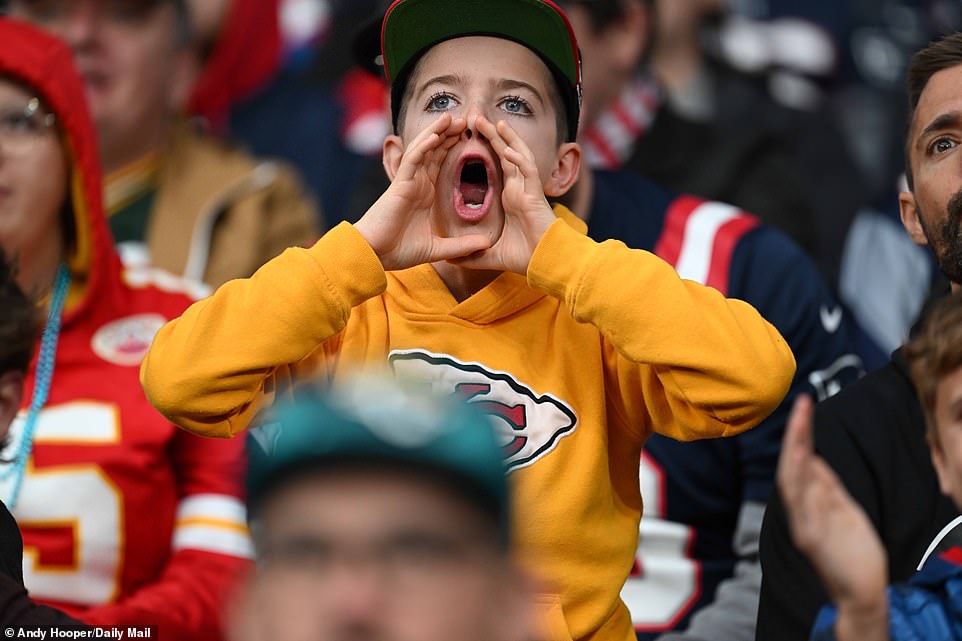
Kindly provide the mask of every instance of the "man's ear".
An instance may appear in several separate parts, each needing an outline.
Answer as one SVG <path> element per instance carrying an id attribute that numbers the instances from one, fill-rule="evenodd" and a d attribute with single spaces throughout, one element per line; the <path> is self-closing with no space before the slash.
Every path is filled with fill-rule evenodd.
<path id="1" fill-rule="evenodd" d="M 392 134 L 385 138 L 382 149 L 382 163 L 389 180 L 393 182 L 399 167 L 404 151 L 404 147 L 402 139 L 398 135 Z"/>
<path id="2" fill-rule="evenodd" d="M 912 241 L 921 246 L 925 246 L 929 244 L 926 234 L 919 217 L 919 212 L 916 200 L 912 192 L 902 191 L 899 195 L 900 218 L 907 233 Z"/>
<path id="3" fill-rule="evenodd" d="M 12 370 L 0 375 L 0 439 L 4 438 L 22 403 L 24 376 L 20 371 Z"/>
<path id="4" fill-rule="evenodd" d="M 567 142 L 559 147 L 557 160 L 551 175 L 544 180 L 543 189 L 546 196 L 556 198 L 561 196 L 568 192 L 578 179 L 582 157 L 581 147 L 577 143 Z"/>

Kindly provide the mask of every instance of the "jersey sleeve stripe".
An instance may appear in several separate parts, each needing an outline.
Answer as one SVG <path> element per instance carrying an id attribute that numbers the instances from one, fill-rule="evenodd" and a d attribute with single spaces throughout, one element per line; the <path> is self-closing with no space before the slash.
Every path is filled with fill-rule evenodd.
<path id="1" fill-rule="evenodd" d="M 195 518 L 181 519 L 175 522 L 175 528 L 196 527 L 198 526 L 212 528 L 218 528 L 235 532 L 240 532 L 246 535 L 249 531 L 246 525 L 234 521 L 197 517 Z"/>
<path id="2" fill-rule="evenodd" d="M 589 159 L 589 164 L 593 167 L 600 167 L 608 169 L 614 168 L 618 166 L 620 161 L 616 151 L 612 148 L 604 137 L 595 129 L 590 129 L 585 134 L 586 151 Z"/>
<path id="3" fill-rule="evenodd" d="M 745 234 L 759 225 L 760 221 L 753 216 L 741 212 L 736 217 L 723 224 L 718 230 L 715 238 L 711 256 L 711 262 L 707 279 L 705 284 L 716 289 L 726 296 L 728 295 L 730 270 L 735 248 Z"/>
<path id="4" fill-rule="evenodd" d="M 698 206 L 688 217 L 675 271 L 683 278 L 706 284 L 712 260 L 712 251 L 718 230 L 726 223 L 735 218 L 739 212 L 735 207 L 717 202 L 705 202 Z"/>
<path id="5" fill-rule="evenodd" d="M 205 551 L 248 559 L 253 558 L 253 545 L 249 536 L 239 532 L 227 530 L 223 528 L 197 525 L 191 525 L 184 527 L 178 527 L 175 532 L 172 546 L 175 551 L 188 549 Z"/>
<path id="6" fill-rule="evenodd" d="M 164 292 L 184 295 L 196 301 L 209 296 L 212 288 L 201 282 L 177 276 L 161 269 L 148 267 L 126 267 L 122 274 L 124 282 L 130 287 L 136 289 L 143 289 L 149 287 L 154 287 Z"/>
<path id="7" fill-rule="evenodd" d="M 176 520 L 180 522 L 199 518 L 208 519 L 246 525 L 246 508 L 240 499 L 232 496 L 217 494 L 198 494 L 188 496 L 181 500 L 177 510 Z"/>
<path id="8" fill-rule="evenodd" d="M 253 558 L 253 548 L 246 523 L 246 510 L 243 503 L 238 498 L 226 495 L 212 494 L 189 495 L 181 501 L 177 511 L 173 541 L 173 550 L 188 549 L 202 550 L 246 558 Z"/>
<path id="9" fill-rule="evenodd" d="M 701 199 L 690 196 L 681 196 L 671 203 L 666 214 L 663 229 L 655 248 L 655 254 L 673 266 L 677 266 L 685 238 L 688 221 L 693 212 L 706 202 Z"/>

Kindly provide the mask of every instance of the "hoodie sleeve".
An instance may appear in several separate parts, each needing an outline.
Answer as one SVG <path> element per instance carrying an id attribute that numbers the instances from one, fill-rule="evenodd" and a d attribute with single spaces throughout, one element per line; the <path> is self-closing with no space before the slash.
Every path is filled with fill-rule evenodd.
<path id="1" fill-rule="evenodd" d="M 535 250 L 528 269 L 528 283 L 560 299 L 577 321 L 594 324 L 604 336 L 609 379 L 609 404 L 630 430 L 640 425 L 680 441 L 737 434 L 756 425 L 775 409 L 789 388 L 796 366 L 791 350 L 777 330 L 746 302 L 726 298 L 716 290 L 679 277 L 670 265 L 649 252 L 629 249 L 619 241 L 594 242 L 560 219 L 552 224 Z"/>
<path id="2" fill-rule="evenodd" d="M 345 329 L 353 307 L 385 291 L 386 277 L 378 257 L 359 233 L 349 223 L 341 223 L 308 249 L 292 248 L 266 264 L 250 278 L 231 281 L 220 287 L 213 295 L 192 305 L 181 317 L 169 322 L 159 331 L 141 367 L 141 381 L 151 403 L 173 422 L 192 432 L 208 436 L 228 437 L 246 429 L 260 408 L 272 402 L 274 390 L 285 385 L 301 364 L 315 371 L 324 355 L 315 351 L 336 351 L 336 345 L 324 344 Z"/>

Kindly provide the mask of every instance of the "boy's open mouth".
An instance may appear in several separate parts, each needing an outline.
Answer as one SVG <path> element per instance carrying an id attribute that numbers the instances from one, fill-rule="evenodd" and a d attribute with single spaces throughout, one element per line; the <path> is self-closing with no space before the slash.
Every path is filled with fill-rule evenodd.
<path id="1" fill-rule="evenodd" d="M 483 218 L 490 208 L 491 197 L 490 180 L 490 170 L 483 157 L 472 155 L 462 158 L 455 176 L 454 205 L 456 211 L 461 218 L 471 222 L 475 222 Z"/>

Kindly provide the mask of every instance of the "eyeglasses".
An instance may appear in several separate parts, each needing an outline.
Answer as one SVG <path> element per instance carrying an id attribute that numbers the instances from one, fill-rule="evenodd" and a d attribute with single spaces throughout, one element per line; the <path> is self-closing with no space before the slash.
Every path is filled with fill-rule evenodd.
<path id="1" fill-rule="evenodd" d="M 56 118 L 54 114 L 45 112 L 41 109 L 40 99 L 33 97 L 23 106 L 0 105 L 0 151 L 15 155 L 29 153 L 36 143 L 41 140 L 56 123 Z"/>

